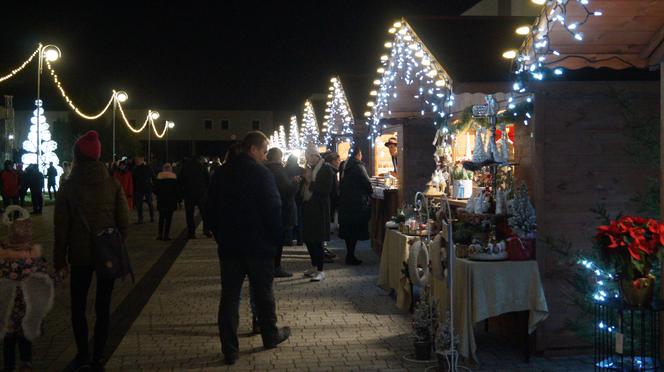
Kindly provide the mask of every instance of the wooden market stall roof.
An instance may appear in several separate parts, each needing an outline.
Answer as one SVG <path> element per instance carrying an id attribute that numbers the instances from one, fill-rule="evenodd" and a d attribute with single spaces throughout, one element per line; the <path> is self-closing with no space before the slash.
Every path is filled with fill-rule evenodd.
<path id="1" fill-rule="evenodd" d="M 582 41 L 577 40 L 559 23 L 554 24 L 548 33 L 550 45 L 559 52 L 561 56 L 551 56 L 547 61 L 552 67 L 557 66 L 569 69 L 579 69 L 588 67 L 599 68 L 604 67 L 616 70 L 633 67 L 646 68 L 658 65 L 664 56 L 664 0 L 591 0 L 587 8 L 592 12 L 601 12 L 602 16 L 592 17 L 578 29 L 582 34 Z M 567 22 L 582 21 L 586 13 L 585 9 L 570 0 L 567 10 Z M 540 27 L 544 21 L 544 15 L 550 11 L 550 6 L 545 6 L 539 19 Z M 533 43 L 535 37 L 531 35 L 525 43 Z"/>

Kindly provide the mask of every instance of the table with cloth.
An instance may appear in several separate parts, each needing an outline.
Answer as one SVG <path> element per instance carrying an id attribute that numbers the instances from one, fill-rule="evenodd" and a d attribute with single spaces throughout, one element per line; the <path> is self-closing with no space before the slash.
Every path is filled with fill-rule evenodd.
<path id="1" fill-rule="evenodd" d="M 456 258 L 454 269 L 454 319 L 455 331 L 459 336 L 458 354 L 477 362 L 475 337 L 473 331 L 473 325 L 486 319 L 510 312 L 529 311 L 528 331 L 530 335 L 548 315 L 548 309 L 536 261 L 474 261 Z M 380 263 L 378 285 L 385 290 L 392 290 L 396 291 L 397 307 L 404 311 L 409 311 L 411 303 L 411 291 L 410 284 L 402 272 L 403 262 L 407 261 L 410 245 L 417 237 L 407 236 L 395 230 L 387 230 L 385 238 Z M 441 316 L 449 307 L 449 291 L 446 281 L 432 274 L 430 283 L 433 296 L 438 305 Z"/>

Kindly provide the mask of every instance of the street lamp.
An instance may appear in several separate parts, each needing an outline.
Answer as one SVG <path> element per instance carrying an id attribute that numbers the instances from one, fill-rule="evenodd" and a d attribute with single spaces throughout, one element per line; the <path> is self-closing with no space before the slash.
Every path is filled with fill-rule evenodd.
<path id="1" fill-rule="evenodd" d="M 166 121 L 167 128 L 166 133 L 165 143 L 166 151 L 166 155 L 165 162 L 168 162 L 168 138 L 170 130 L 174 128 L 175 127 L 175 123 L 172 121 Z"/>
<path id="2" fill-rule="evenodd" d="M 40 89 L 40 85 L 41 75 L 43 68 L 43 64 L 44 60 L 49 62 L 53 62 L 59 59 L 61 55 L 60 49 L 56 46 L 51 44 L 43 46 L 40 43 L 39 50 L 38 62 L 37 91 L 37 98 L 36 102 L 41 106 Z M 37 131 L 37 165 L 40 170 L 42 166 L 41 161 L 41 149 L 40 126 L 40 121 L 41 115 L 37 115 L 37 123 L 36 127 Z"/>
<path id="3" fill-rule="evenodd" d="M 113 147 L 112 152 L 113 156 L 113 163 L 116 159 L 116 110 L 118 102 L 123 103 L 127 101 L 128 97 L 127 93 L 123 91 L 114 92 L 113 103 L 113 126 L 112 139 Z"/>
<path id="4" fill-rule="evenodd" d="M 154 128 L 154 120 L 157 120 L 160 116 L 160 115 L 157 111 L 154 111 L 150 110 L 149 113 L 148 112 L 150 124 L 148 128 L 148 146 L 147 161 L 149 165 L 151 162 L 151 154 L 150 150 L 151 139 L 151 135 L 150 133 L 152 128 Z"/>

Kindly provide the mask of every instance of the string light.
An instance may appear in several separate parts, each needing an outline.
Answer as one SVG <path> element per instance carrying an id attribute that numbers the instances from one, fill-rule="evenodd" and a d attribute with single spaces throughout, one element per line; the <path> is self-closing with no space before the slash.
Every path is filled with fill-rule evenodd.
<path id="1" fill-rule="evenodd" d="M 302 124 L 301 137 L 302 145 L 306 148 L 310 146 L 318 147 L 320 143 L 319 142 L 319 131 L 317 122 L 313 106 L 309 100 L 306 99 L 303 113 Z"/>
<path id="2" fill-rule="evenodd" d="M 325 111 L 326 115 L 326 119 L 322 125 L 326 130 L 324 139 L 325 145 L 329 148 L 332 144 L 333 137 L 352 137 L 353 131 L 354 120 L 347 97 L 339 77 L 334 77 L 329 81 L 331 82 L 330 89 L 333 93 L 327 103 L 327 107 Z"/>
<path id="3" fill-rule="evenodd" d="M 290 118 L 289 136 L 288 147 L 291 151 L 300 150 L 302 146 L 299 131 L 297 118 L 294 114 Z"/>
<path id="4" fill-rule="evenodd" d="M 35 51 L 31 54 L 29 58 L 25 61 L 18 67 L 14 69 L 8 74 L 4 76 L 0 77 L 0 83 L 5 81 L 13 77 L 23 70 L 26 66 L 30 64 L 36 55 L 38 55 L 40 50 L 42 46 L 41 42 Z"/>

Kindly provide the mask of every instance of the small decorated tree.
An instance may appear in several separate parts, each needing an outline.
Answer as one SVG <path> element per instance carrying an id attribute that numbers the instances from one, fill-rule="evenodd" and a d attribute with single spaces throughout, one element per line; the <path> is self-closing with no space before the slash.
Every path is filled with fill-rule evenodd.
<path id="1" fill-rule="evenodd" d="M 474 163 L 482 163 L 488 160 L 489 156 L 485 150 L 483 140 L 482 138 L 483 132 L 481 129 L 477 129 L 476 134 L 475 142 L 475 146 L 473 151 L 473 155 L 472 159 Z"/>
<path id="2" fill-rule="evenodd" d="M 528 189 L 524 182 L 522 183 L 515 193 L 515 199 L 511 201 L 509 211 L 512 216 L 508 219 L 508 223 L 511 229 L 521 238 L 532 238 L 537 228 L 535 210 L 529 199 Z"/>
<path id="3" fill-rule="evenodd" d="M 452 341 L 453 340 L 455 348 L 459 343 L 459 335 L 452 335 L 451 330 L 451 315 L 449 310 L 447 310 L 445 315 L 445 319 L 439 328 L 436 339 L 436 350 L 439 352 L 444 352 L 452 349 Z"/>
<path id="4" fill-rule="evenodd" d="M 289 135 L 288 146 L 291 151 L 296 150 L 300 150 L 302 147 L 300 139 L 297 117 L 293 114 L 290 119 Z"/>
<path id="5" fill-rule="evenodd" d="M 319 136 L 319 131 L 314 109 L 310 101 L 306 100 L 305 104 L 302 121 L 302 127 L 301 136 L 302 144 L 304 148 L 315 147 L 316 149 L 320 145 Z"/>

